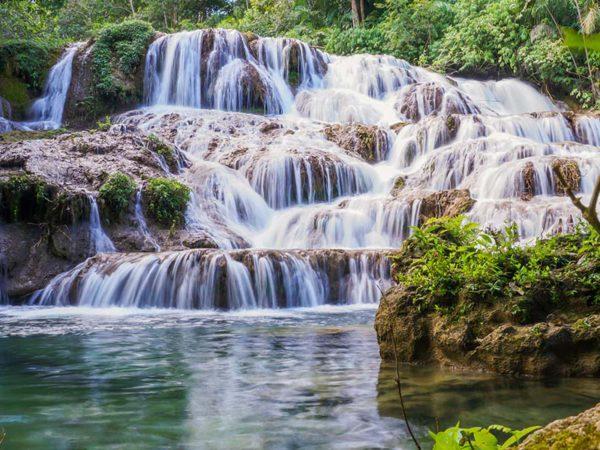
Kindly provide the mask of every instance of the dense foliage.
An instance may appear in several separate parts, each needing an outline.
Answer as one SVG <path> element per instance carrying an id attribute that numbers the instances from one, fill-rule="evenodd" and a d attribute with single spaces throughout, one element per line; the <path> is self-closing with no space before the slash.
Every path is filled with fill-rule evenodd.
<path id="1" fill-rule="evenodd" d="M 123 77 L 114 73 L 115 69 L 122 74 L 130 75 L 135 73 L 142 64 L 144 60 L 146 50 L 154 31 L 151 25 L 142 21 L 132 20 L 109 26 L 101 30 L 96 41 L 93 52 L 94 73 L 96 78 L 96 87 L 98 94 L 106 99 L 116 98 L 125 99 L 136 95 L 131 87 L 124 82 Z"/>
<path id="2" fill-rule="evenodd" d="M 132 178 L 122 173 L 118 172 L 110 175 L 106 182 L 102 185 L 99 191 L 99 199 L 111 218 L 118 220 L 127 209 L 133 197 L 136 190 L 136 185 Z"/>
<path id="3" fill-rule="evenodd" d="M 515 226 L 509 226 L 502 232 L 485 232 L 474 223 L 464 224 L 462 217 L 447 219 L 433 219 L 420 228 L 415 228 L 413 234 L 405 243 L 400 254 L 395 260 L 397 279 L 411 294 L 412 301 L 423 311 L 437 310 L 443 313 L 469 309 L 481 302 L 490 303 L 500 300 L 518 322 L 529 323 L 555 309 L 568 309 L 570 302 L 583 302 L 591 306 L 600 306 L 600 234 L 585 227 L 573 234 L 556 236 L 538 241 L 530 246 L 517 245 L 517 231 Z"/>
<path id="4" fill-rule="evenodd" d="M 380 0 L 354 0 L 364 5 L 365 15 L 357 24 L 351 9 L 352 0 L 111 0 L 8 0 L 0 4 L 0 39 L 25 39 L 56 47 L 68 40 L 82 39 L 98 34 L 103 45 L 98 51 L 96 64 L 99 71 L 100 90 L 112 95 L 121 88 L 106 68 L 107 61 L 117 58 L 123 69 L 136 67 L 138 51 L 142 48 L 148 29 L 138 21 L 145 21 L 157 30 L 166 32 L 216 26 L 238 29 L 268 36 L 287 36 L 301 38 L 334 53 L 388 53 L 415 63 L 450 73 L 472 74 L 487 77 L 514 75 L 528 78 L 562 98 L 573 100 L 586 107 L 598 107 L 600 96 L 600 52 L 592 44 L 586 49 L 566 47 L 563 35 L 588 36 L 600 30 L 600 7 L 597 0 Z M 129 21 L 125 28 L 114 28 L 114 24 Z"/>
<path id="5" fill-rule="evenodd" d="M 184 223 L 184 216 L 190 196 L 190 189 L 181 183 L 173 179 L 163 178 L 154 178 L 149 180 L 144 188 L 143 195 L 145 205 L 149 216 L 161 225 L 169 227 L 177 226 Z"/>

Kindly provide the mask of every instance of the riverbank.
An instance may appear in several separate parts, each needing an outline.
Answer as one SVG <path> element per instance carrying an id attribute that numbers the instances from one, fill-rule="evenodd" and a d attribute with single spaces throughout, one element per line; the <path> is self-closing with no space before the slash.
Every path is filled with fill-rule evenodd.
<path id="1" fill-rule="evenodd" d="M 597 279 L 600 265 L 596 233 L 584 229 L 572 235 L 551 237 L 528 247 L 516 246 L 509 229 L 504 233 L 484 233 L 474 225 L 461 225 L 461 218 L 429 222 L 404 243 L 396 257 L 393 269 L 398 285 L 389 290 L 381 300 L 375 323 L 382 359 L 394 360 L 396 351 L 400 362 L 423 363 L 496 372 L 509 375 L 538 377 L 569 376 L 599 377 L 600 373 L 600 305 Z"/>

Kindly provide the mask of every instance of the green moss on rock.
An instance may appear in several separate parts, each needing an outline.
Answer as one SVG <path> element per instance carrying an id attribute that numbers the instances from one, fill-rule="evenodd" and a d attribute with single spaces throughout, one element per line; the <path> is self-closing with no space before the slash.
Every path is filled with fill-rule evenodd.
<path id="1" fill-rule="evenodd" d="M 184 216 L 190 196 L 190 189 L 183 184 L 173 179 L 161 178 L 154 178 L 149 180 L 144 188 L 143 195 L 144 202 L 148 215 L 161 225 L 167 227 L 181 226 L 184 222 Z"/>
<path id="2" fill-rule="evenodd" d="M 99 198 L 103 207 L 111 218 L 118 221 L 122 216 L 123 212 L 126 211 L 134 196 L 136 189 L 136 185 L 133 179 L 127 175 L 120 172 L 111 175 L 108 179 L 101 187 L 99 191 Z"/>
<path id="3" fill-rule="evenodd" d="M 108 26 L 100 31 L 93 50 L 93 69 L 96 82 L 97 93 L 106 100 L 116 99 L 121 101 L 139 97 L 141 93 L 137 91 L 134 79 L 138 70 L 143 63 L 146 50 L 154 31 L 151 25 L 142 21 L 132 20 Z"/>

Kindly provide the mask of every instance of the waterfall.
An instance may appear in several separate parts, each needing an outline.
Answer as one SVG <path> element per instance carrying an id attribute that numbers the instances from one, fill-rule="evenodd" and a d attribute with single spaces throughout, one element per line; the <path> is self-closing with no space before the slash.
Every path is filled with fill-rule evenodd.
<path id="1" fill-rule="evenodd" d="M 34 122 L 28 124 L 29 127 L 49 129 L 59 128 L 62 122 L 64 107 L 71 81 L 72 67 L 73 59 L 82 44 L 74 44 L 67 48 L 57 63 L 50 70 L 43 92 L 43 96 L 35 101 L 31 108 L 31 115 Z"/>
<path id="2" fill-rule="evenodd" d="M 10 105 L 4 103 L 4 100 L 0 98 L 0 133 L 15 130 L 31 131 L 34 130 L 48 130 L 57 129 L 61 126 L 65 104 L 71 82 L 72 68 L 72 64 L 76 54 L 83 44 L 81 43 L 76 43 L 69 46 L 63 53 L 58 61 L 50 70 L 44 88 L 42 97 L 35 100 L 30 109 L 29 114 L 29 120 L 21 122 L 11 120 L 10 109 Z"/>
<path id="3" fill-rule="evenodd" d="M 49 286 L 32 297 L 29 303 L 44 305 L 71 305 L 100 307 L 117 306 L 192 309 L 244 309 L 286 307 L 310 307 L 326 304 L 375 303 L 389 283 L 389 263 L 381 252 L 357 253 L 338 251 L 293 251 L 289 252 L 263 251 L 194 250 L 153 255 L 131 254 L 124 257 L 119 255 L 100 255 L 56 278 Z"/>
<path id="4" fill-rule="evenodd" d="M 89 194 L 88 196 L 90 203 L 90 216 L 89 221 L 90 237 L 90 241 L 92 248 L 92 253 L 107 252 L 116 252 L 116 248 L 110 239 L 103 230 L 99 213 L 99 211 L 96 199 L 93 195 Z"/>
<path id="5" fill-rule="evenodd" d="M 258 45 L 252 49 L 246 36 L 237 31 L 216 29 L 184 32 L 164 36 L 152 43 L 147 53 L 145 71 L 145 96 L 147 104 L 154 105 L 168 104 L 195 107 L 203 107 L 237 111 L 244 110 L 262 110 L 268 114 L 277 114 L 290 110 L 293 103 L 293 96 L 289 84 L 291 67 L 289 56 L 292 47 L 298 48 L 297 65 L 298 76 L 303 87 L 316 86 L 318 77 L 315 60 L 315 52 L 304 43 L 293 46 L 287 41 L 277 42 L 273 40 L 258 38 Z M 284 51 L 289 57 L 283 59 Z"/>
<path id="6" fill-rule="evenodd" d="M 573 190 L 587 202 L 600 171 L 600 117 L 564 111 L 528 83 L 515 79 L 481 81 L 446 77 L 389 56 L 360 55 L 332 56 L 295 39 L 262 37 L 230 30 L 198 30 L 162 36 L 150 45 L 146 58 L 144 85 L 146 107 L 115 118 L 126 127 L 153 134 L 178 147 L 189 163 L 175 176 L 192 189 L 183 232 L 216 248 L 145 254 L 99 254 L 57 278 L 30 299 L 32 304 L 229 310 L 259 308 L 312 307 L 327 304 L 375 303 L 390 280 L 389 255 L 426 219 L 445 214 L 463 214 L 487 228 L 500 229 L 514 221 L 523 241 L 572 230 L 581 217 L 557 182 L 552 168 L 558 165 L 567 174 Z M 101 228 L 96 204 L 92 199 L 91 228 L 97 251 L 115 250 Z M 145 223 L 138 196 L 135 211 L 137 225 L 145 240 L 159 250 Z"/>
<path id="7" fill-rule="evenodd" d="M 147 225 L 143 212 L 142 203 L 142 193 L 140 188 L 136 193 L 135 206 L 135 216 L 138 227 L 143 237 L 145 242 L 149 243 L 156 252 L 160 252 L 161 248 L 150 232 Z"/>

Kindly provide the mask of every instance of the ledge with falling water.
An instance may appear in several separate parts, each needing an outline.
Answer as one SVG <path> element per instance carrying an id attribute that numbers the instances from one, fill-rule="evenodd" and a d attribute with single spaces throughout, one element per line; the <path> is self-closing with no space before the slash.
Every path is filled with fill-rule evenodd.
<path id="1" fill-rule="evenodd" d="M 150 254 L 101 254 L 89 259 L 71 271 L 58 276 L 44 289 L 34 294 L 28 303 L 33 305 L 56 306 L 126 307 L 216 310 L 314 307 L 329 304 L 374 304 L 390 284 L 390 264 L 384 251 L 369 251 L 328 249 L 287 251 L 265 250 L 195 250 Z"/>

